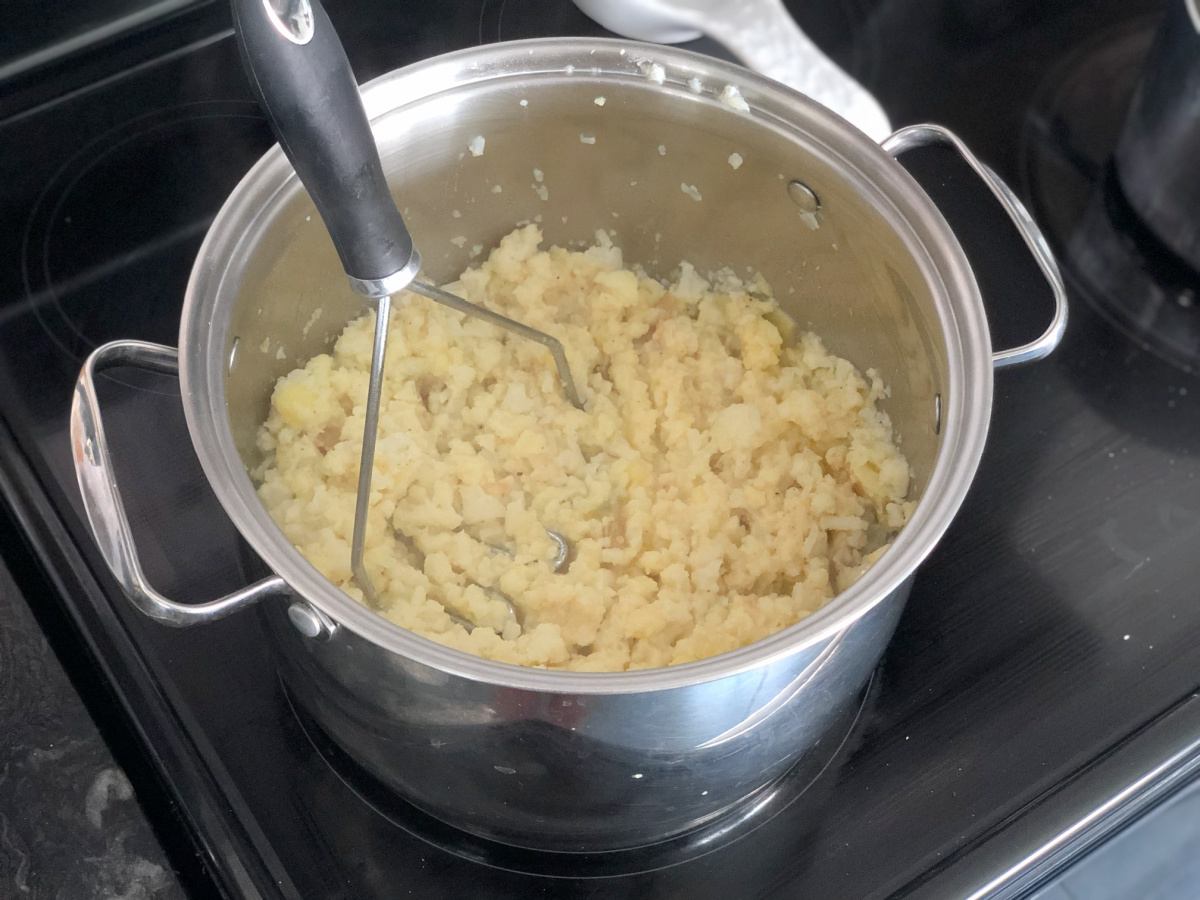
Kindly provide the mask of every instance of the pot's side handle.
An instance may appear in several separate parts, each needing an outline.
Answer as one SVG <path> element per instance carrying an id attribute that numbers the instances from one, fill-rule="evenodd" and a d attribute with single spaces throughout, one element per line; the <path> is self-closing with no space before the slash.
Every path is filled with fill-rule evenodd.
<path id="1" fill-rule="evenodd" d="M 154 619 L 173 626 L 184 626 L 219 619 L 268 596 L 288 593 L 286 583 L 279 576 L 272 576 L 217 600 L 201 604 L 182 604 L 164 597 L 150 585 L 142 569 L 114 472 L 101 417 L 95 387 L 95 374 L 107 367 L 133 365 L 164 374 L 178 374 L 178 355 L 175 349 L 141 341 L 116 341 L 101 346 L 89 355 L 78 378 L 72 404 L 70 426 L 73 459 L 85 509 L 92 531 L 107 564 L 126 594 L 140 611 Z"/>
<path id="2" fill-rule="evenodd" d="M 985 164 L 978 160 L 957 136 L 942 126 L 930 124 L 921 124 L 901 128 L 881 143 L 882 147 L 893 156 L 898 156 L 908 150 L 923 146 L 940 144 L 952 147 L 988 187 L 1014 224 L 1051 289 L 1055 307 L 1051 322 L 1043 333 L 1031 342 L 993 354 L 993 367 L 997 368 L 1044 358 L 1057 347 L 1065 332 L 1068 311 L 1065 287 L 1055 258 L 1043 234 L 1022 203 L 1005 183 Z"/>

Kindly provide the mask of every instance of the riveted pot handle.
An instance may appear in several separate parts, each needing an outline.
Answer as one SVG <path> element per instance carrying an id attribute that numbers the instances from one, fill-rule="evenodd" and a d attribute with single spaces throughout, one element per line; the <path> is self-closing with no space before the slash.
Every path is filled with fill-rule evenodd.
<path id="1" fill-rule="evenodd" d="M 1064 333 L 1067 320 L 1066 292 L 1057 263 L 1044 236 L 1022 203 L 993 170 L 977 159 L 958 137 L 943 127 L 930 124 L 919 124 L 900 129 L 882 142 L 882 147 L 893 156 L 898 156 L 909 150 L 931 145 L 946 145 L 955 149 L 989 189 L 1013 223 L 1034 259 L 1053 294 L 1054 312 L 1051 322 L 1043 333 L 1031 342 L 993 354 L 993 367 L 997 368 L 1044 358 L 1057 347 Z"/>
<path id="2" fill-rule="evenodd" d="M 217 620 L 268 596 L 288 593 L 287 585 L 279 576 L 272 576 L 217 600 L 201 604 L 182 604 L 164 597 L 149 584 L 142 569 L 113 469 L 95 390 L 95 374 L 105 368 L 133 365 L 164 374 L 178 374 L 178 355 L 175 349 L 141 341 L 117 341 L 100 346 L 88 357 L 78 378 L 72 403 L 70 429 L 73 458 L 86 513 L 94 536 L 108 566 L 133 604 L 147 616 L 173 626 L 181 626 Z"/>

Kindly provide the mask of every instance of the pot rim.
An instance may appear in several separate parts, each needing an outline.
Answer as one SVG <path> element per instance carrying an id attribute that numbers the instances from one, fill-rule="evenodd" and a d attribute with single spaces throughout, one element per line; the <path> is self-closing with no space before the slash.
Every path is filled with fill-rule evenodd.
<path id="1" fill-rule="evenodd" d="M 931 292 L 945 346 L 947 390 L 943 398 L 942 441 L 924 496 L 893 544 L 856 584 L 795 625 L 734 651 L 681 665 L 632 671 L 592 673 L 529 668 L 485 659 L 446 647 L 398 626 L 354 600 L 323 577 L 290 543 L 261 504 L 234 444 L 224 396 L 228 315 L 220 319 L 221 300 L 237 290 L 227 282 L 232 262 L 247 254 L 243 239 L 302 187 L 277 143 L 255 164 L 226 200 L 202 243 L 186 289 L 179 342 L 181 387 L 187 424 L 199 461 L 223 508 L 257 554 L 303 598 L 338 623 L 380 647 L 448 674 L 514 688 L 570 694 L 642 693 L 711 681 L 757 668 L 832 638 L 903 585 L 944 534 L 973 480 L 986 438 L 992 403 L 991 347 L 985 312 L 970 265 L 943 215 L 907 172 L 877 144 L 840 117 L 797 92 L 733 64 L 680 49 L 607 38 L 541 38 L 468 48 L 421 61 L 378 77 L 361 88 L 370 119 L 397 113 L 404 105 L 446 91 L 497 79 L 553 77 L 649 85 L 638 64 L 652 61 L 664 67 L 667 81 L 654 89 L 683 93 L 693 102 L 719 103 L 711 89 L 697 98 L 687 81 L 738 85 L 750 113 L 758 123 L 801 139 L 861 192 L 897 232 L 918 265 Z"/>

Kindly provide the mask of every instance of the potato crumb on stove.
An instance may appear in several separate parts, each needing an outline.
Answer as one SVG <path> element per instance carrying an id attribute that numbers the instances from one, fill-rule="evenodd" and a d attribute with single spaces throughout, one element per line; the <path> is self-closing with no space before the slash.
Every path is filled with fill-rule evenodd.
<path id="1" fill-rule="evenodd" d="M 666 149 L 665 145 L 660 144 L 657 149 L 660 156 L 666 156 Z"/>
<path id="2" fill-rule="evenodd" d="M 259 346 L 259 351 L 265 354 L 269 352 L 270 342 L 269 337 L 265 337 Z"/>
<path id="3" fill-rule="evenodd" d="M 465 247 L 467 240 L 466 236 L 460 235 L 454 237 L 450 239 L 450 243 L 454 245 L 459 248 Z"/>
<path id="4" fill-rule="evenodd" d="M 533 171 L 533 175 L 536 182 L 540 183 L 544 181 L 544 172 L 539 168 L 534 167 Z"/>
<path id="5" fill-rule="evenodd" d="M 502 186 L 498 184 L 492 186 L 491 191 L 493 193 L 502 193 Z"/>
<path id="6" fill-rule="evenodd" d="M 469 142 L 468 149 L 475 158 L 483 155 L 486 143 L 485 139 L 482 135 L 478 135 Z"/>
<path id="7" fill-rule="evenodd" d="M 702 197 L 698 189 L 693 185 L 689 185 L 685 183 L 681 183 L 681 191 L 697 202 L 702 201 Z"/>
<path id="8" fill-rule="evenodd" d="M 533 183 L 531 187 L 542 201 L 548 201 L 548 188 L 543 184 Z"/>
<path id="9" fill-rule="evenodd" d="M 739 153 L 735 152 L 728 157 L 728 163 L 735 171 L 743 164 L 743 158 Z"/>
<path id="10" fill-rule="evenodd" d="M 910 514 L 908 464 L 897 448 L 888 418 L 876 405 L 887 390 L 876 372 L 861 373 L 784 318 L 761 275 L 746 281 L 727 269 L 706 278 L 685 262 L 667 286 L 630 270 L 605 231 L 587 250 L 541 249 L 541 231 L 532 225 L 508 234 L 482 264 L 469 268 L 447 289 L 561 339 L 587 409 L 568 404 L 546 348 L 411 294 L 393 307 L 365 559 L 387 619 L 441 644 L 512 664 L 576 670 L 627 670 L 682 663 L 732 650 L 784 629 L 820 608 L 875 561 Z M 361 601 L 350 571 L 350 545 L 374 320 L 370 312 L 349 324 L 332 349 L 278 380 L 258 443 L 266 457 L 257 473 L 260 498 L 288 538 L 334 584 Z M 574 546 L 574 560 L 563 574 L 550 570 L 556 548 L 545 529 L 562 532 Z M 520 625 L 497 593 L 521 610 Z M 476 624 L 469 632 L 446 611 Z"/>
<path id="11" fill-rule="evenodd" d="M 527 99 L 522 99 L 518 102 L 520 106 L 524 107 L 528 106 L 528 102 Z"/>
<path id="12" fill-rule="evenodd" d="M 595 136 L 587 134 L 580 133 L 579 138 L 580 142 L 584 144 L 591 145 L 595 144 L 596 140 Z"/>
<path id="13" fill-rule="evenodd" d="M 594 100 L 595 105 L 602 107 L 606 104 L 606 98 L 602 96 L 597 96 Z"/>

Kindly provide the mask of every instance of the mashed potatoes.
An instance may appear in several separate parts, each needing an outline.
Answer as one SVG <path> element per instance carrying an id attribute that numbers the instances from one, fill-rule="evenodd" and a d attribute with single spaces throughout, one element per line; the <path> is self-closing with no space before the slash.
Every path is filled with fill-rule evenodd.
<path id="1" fill-rule="evenodd" d="M 448 289 L 562 339 L 587 410 L 568 404 L 547 349 L 413 295 L 402 298 L 392 316 L 365 559 L 383 604 L 379 614 L 434 641 L 492 659 L 529 666 L 595 671 L 656 667 L 691 661 L 740 647 L 796 623 L 853 582 L 909 517 L 908 464 L 896 447 L 888 417 L 875 406 L 886 390 L 873 371 L 863 376 L 809 333 L 794 337 L 765 283 L 744 284 L 725 271 L 708 283 L 686 264 L 670 287 L 629 270 L 603 231 L 587 252 L 539 251 L 540 231 L 532 225 L 509 234 L 485 262 Z M 279 380 L 259 440 L 266 459 L 258 473 L 261 500 L 290 540 L 332 582 L 361 601 L 350 571 L 350 547 L 374 321 L 370 313 L 347 327 L 333 350 Z M 553 572 L 556 548 L 546 529 L 564 534 L 574 547 L 567 571 Z"/>

